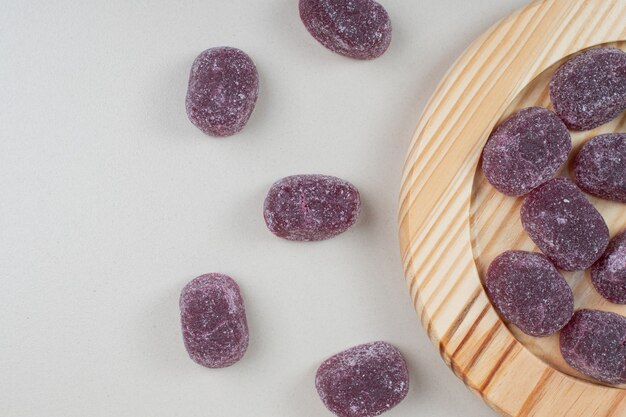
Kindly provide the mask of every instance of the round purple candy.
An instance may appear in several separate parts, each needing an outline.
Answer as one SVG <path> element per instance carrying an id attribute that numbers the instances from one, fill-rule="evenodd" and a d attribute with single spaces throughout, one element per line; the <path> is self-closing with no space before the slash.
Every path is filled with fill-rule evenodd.
<path id="1" fill-rule="evenodd" d="M 336 177 L 320 175 L 296 175 L 284 178 L 273 184 L 268 193 L 264 205 L 264 216 L 266 224 L 270 231 L 279 237 L 297 241 L 316 241 L 328 239 L 346 231 L 356 222 L 360 211 L 360 196 L 357 188 L 348 182 Z"/>
<path id="2" fill-rule="evenodd" d="M 242 358 L 248 347 L 249 337 L 247 322 L 244 304 L 239 287 L 233 279 L 223 274 L 212 273 L 197 277 L 186 285 L 183 289 L 180 296 L 181 321 L 184 343 L 190 358 L 200 365 L 210 368 L 223 368 L 234 364 Z"/>
<path id="3" fill-rule="evenodd" d="M 408 369 L 405 361 L 398 349 L 388 343 L 380 341 L 361 345 L 351 348 L 335 355 L 323 362 L 317 372 L 315 380 L 316 387 L 322 401 L 329 410 L 340 417 L 371 417 L 376 416 L 394 407 L 402 401 L 408 393 L 409 385 Z"/>
<path id="4" fill-rule="evenodd" d="M 574 164 L 574 171 L 575 181 L 582 190 L 598 197 L 626 203 L 626 134 L 613 134 L 597 135 L 584 145 L 576 157 Z"/>
<path id="5" fill-rule="evenodd" d="M 563 64 L 555 73 L 550 83 L 550 96 L 556 112 L 569 128 L 576 130 L 589 130 L 608 122 L 614 118 L 626 108 L 626 52 L 616 48 L 595 48 L 584 52 Z"/>
<path id="6" fill-rule="evenodd" d="M 560 333 L 560 348 L 565 361 L 571 366 L 584 374 L 604 383 L 611 384 L 621 384 L 626 382 L 626 318 L 614 313 L 587 309 L 577 311 L 566 327 Z"/>
<path id="7" fill-rule="evenodd" d="M 258 74 L 255 64 L 249 56 L 239 49 L 227 47 L 219 47 L 209 49 L 201 53 L 195 60 L 191 69 L 186 100 L 186 108 L 189 119 L 197 127 L 208 135 L 221 137 L 232 135 L 242 130 L 248 121 L 255 107 L 258 94 Z"/>
<path id="8" fill-rule="evenodd" d="M 485 282 L 486 290 L 494 306 L 504 318 L 517 326 L 520 330 L 529 335 L 542 337 L 554 334 L 567 324 L 573 313 L 574 305 L 573 292 L 563 277 L 543 254 L 521 251 L 507 251 L 495 258 L 489 266 Z"/>
<path id="9" fill-rule="evenodd" d="M 390 45 L 392 34 L 390 19 L 385 9 L 378 3 L 372 0 L 299 0 L 300 17 L 306 28 L 313 37 L 325 47 L 335 52 L 348 57 L 363 60 L 376 58 L 382 55 Z"/>
<path id="10" fill-rule="evenodd" d="M 606 251 L 600 259 L 593 265 L 591 273 L 592 281 L 595 288 L 604 298 L 613 303 L 620 304 L 626 304 L 626 230 L 612 239 Z"/>
<path id="11" fill-rule="evenodd" d="M 571 138 L 566 126 L 553 112 L 541 107 L 530 107 L 522 110 L 512 115 L 496 128 L 488 140 L 483 151 L 482 169 L 487 180 L 498 190 L 506 195 L 517 196 L 525 194 L 554 176 L 557 171 L 565 162 L 572 147 Z"/>
<path id="12" fill-rule="evenodd" d="M 605 250 L 609 241 L 609 233 L 607 225 L 600 214 L 571 180 L 564 178 L 554 178 L 529 193 L 522 205 L 521 210 L 522 225 L 533 241 L 552 262 L 559 268 L 570 271 L 587 269 L 598 260 Z"/>

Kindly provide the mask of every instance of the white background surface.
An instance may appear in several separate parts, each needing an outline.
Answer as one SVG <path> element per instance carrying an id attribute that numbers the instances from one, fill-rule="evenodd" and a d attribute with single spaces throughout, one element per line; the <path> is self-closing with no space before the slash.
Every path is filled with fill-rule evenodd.
<path id="1" fill-rule="evenodd" d="M 306 32 L 298 17 L 297 0 L 59 1 L 0 0 L 0 304 L 0 415 L 8 417 L 70 417 L 75 416 L 158 417 L 329 416 L 314 390 L 315 367 L 328 356 L 352 345 L 382 339 L 397 345 L 406 356 L 411 372 L 411 393 L 388 417 L 443 416 L 482 417 L 495 415 L 449 371 L 427 339 L 411 305 L 402 274 L 397 239 L 396 210 L 404 156 L 419 114 L 446 70 L 471 41 L 499 19 L 525 4 L 524 0 L 382 0 L 392 19 L 394 38 L 385 56 L 370 62 L 353 61 L 327 51 Z M 320 173 L 341 176 L 359 187 L 365 205 L 361 220 L 349 233 L 322 243 L 298 244 L 280 240 L 267 231 L 262 218 L 262 204 L 267 189 L 278 178 L 297 173 Z M 178 295 L 184 284 L 199 274 L 216 271 L 228 273 L 239 281 L 246 301 L 251 339 L 245 359 L 229 369 L 211 370 L 195 365 L 187 356 L 179 333 Z M 187 121 L 184 105 L 188 72 L 194 57 L 205 48 L 222 45 L 237 46 L 252 55 L 260 73 L 260 97 L 248 127 L 239 135 L 226 139 L 208 138 Z"/>

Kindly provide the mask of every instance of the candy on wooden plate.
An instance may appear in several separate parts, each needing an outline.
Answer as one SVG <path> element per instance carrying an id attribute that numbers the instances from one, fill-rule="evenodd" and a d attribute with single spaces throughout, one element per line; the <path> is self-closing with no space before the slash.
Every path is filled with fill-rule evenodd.
<path id="1" fill-rule="evenodd" d="M 537 253 L 511 250 L 501 254 L 493 260 L 489 267 L 485 280 L 485 286 L 488 294 L 494 306 L 504 318 L 514 324 L 525 333 L 534 336 L 547 336 L 555 333 L 568 323 L 573 313 L 574 307 L 573 293 L 564 278 L 544 255 Z"/>
<path id="2" fill-rule="evenodd" d="M 259 81 L 256 66 L 250 57 L 239 49 L 227 47 L 215 47 L 202 52 L 194 61 L 190 75 L 186 100 L 186 108 L 189 119 L 195 126 L 208 135 L 221 137 L 232 135 L 242 130 L 248 121 L 255 107 L 258 94 Z"/>
<path id="3" fill-rule="evenodd" d="M 592 266 L 591 276 L 593 284 L 596 289 L 604 298 L 613 303 L 620 304 L 626 304 L 626 231 L 624 231 L 611 240 L 607 249 L 600 259 Z"/>
<path id="4" fill-rule="evenodd" d="M 197 277 L 186 285 L 183 289 L 180 296 L 181 324 L 185 346 L 191 359 L 203 366 L 210 368 L 223 368 L 234 364 L 243 357 L 248 347 L 249 337 L 247 322 L 244 304 L 239 287 L 233 279 L 225 275 L 217 273 L 212 273 Z"/>
<path id="5" fill-rule="evenodd" d="M 570 322 L 563 329 L 560 334 L 560 348 L 565 361 L 571 366 L 584 374 L 604 383 L 611 384 L 621 384 L 626 382 L 626 318 L 614 313 L 587 309 L 577 311 Z"/>
<path id="6" fill-rule="evenodd" d="M 597 136 L 588 141 L 579 152 L 574 163 L 574 178 L 579 187 L 584 191 L 601 198 L 622 202 L 626 204 L 626 134 L 611 133 Z"/>
<path id="7" fill-rule="evenodd" d="M 550 83 L 550 96 L 556 112 L 569 128 L 576 130 L 590 130 L 612 120 L 626 108 L 626 52 L 616 48 L 594 48 L 580 54 L 563 64 L 555 73 Z"/>
<path id="8" fill-rule="evenodd" d="M 542 107 L 530 107 L 513 114 L 497 127 L 489 138 L 483 150 L 482 169 L 487 180 L 497 189 L 506 195 L 517 196 L 525 194 L 554 176 L 557 171 L 565 162 L 572 147 L 570 135 L 564 123 L 552 112 Z"/>
<path id="9" fill-rule="evenodd" d="M 360 196 L 357 188 L 348 182 L 336 177 L 320 175 L 297 175 L 284 178 L 273 184 L 268 193 L 264 205 L 264 216 L 266 224 L 270 231 L 279 237 L 290 240 L 303 241 L 316 241 L 328 239 L 346 231 L 356 222 L 360 211 Z"/>
<path id="10" fill-rule="evenodd" d="M 579 189 L 571 180 L 559 177 L 549 181 L 529 193 L 522 205 L 521 210 L 522 225 L 533 241 L 550 260 L 559 268 L 570 271 L 587 269 L 600 258 L 609 243 L 609 233 L 607 225 L 600 214 Z"/>
<path id="11" fill-rule="evenodd" d="M 392 31 L 389 17 L 383 6 L 372 0 L 299 0 L 300 17 L 306 28 L 313 37 L 325 47 L 335 52 L 348 57 L 358 59 L 372 59 L 381 56 L 387 49 L 391 43 Z"/>
<path id="12" fill-rule="evenodd" d="M 371 417 L 376 416 L 394 407 L 402 401 L 408 393 L 409 385 L 408 369 L 405 360 L 397 348 L 385 342 L 380 341 L 353 347 L 335 355 L 323 362 L 318 369 L 315 380 L 316 387 L 322 401 L 329 410 L 340 417 Z"/>

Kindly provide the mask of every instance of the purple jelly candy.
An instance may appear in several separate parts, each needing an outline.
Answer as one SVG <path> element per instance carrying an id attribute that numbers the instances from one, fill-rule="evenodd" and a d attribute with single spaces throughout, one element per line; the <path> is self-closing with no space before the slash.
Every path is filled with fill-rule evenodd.
<path id="1" fill-rule="evenodd" d="M 339 417 L 369 417 L 376 416 L 394 407 L 402 401 L 408 393 L 409 383 L 408 369 L 405 360 L 397 348 L 385 342 L 380 341 L 361 345 L 348 349 L 331 357 L 322 363 L 317 371 L 315 383 L 320 397 L 327 408 Z"/>
<path id="2" fill-rule="evenodd" d="M 555 333 L 568 323 L 572 316 L 574 308 L 574 302 L 572 290 L 563 277 L 549 260 L 543 254 L 521 251 L 508 251 L 501 254 L 493 260 L 489 267 L 485 281 L 486 290 L 494 306 L 504 318 L 517 326 L 524 333 L 534 336 L 547 336 Z"/>
<path id="3" fill-rule="evenodd" d="M 181 320 L 184 343 L 190 357 L 197 363 L 209 368 L 223 368 L 234 364 L 242 358 L 248 347 L 249 336 L 244 304 L 238 285 L 233 279 L 223 274 L 213 273 L 197 277 L 186 285 L 181 292 L 180 300 Z"/>
<path id="4" fill-rule="evenodd" d="M 392 34 L 390 19 L 385 9 L 378 3 L 372 0 L 299 0 L 299 6 L 301 19 L 307 29 L 314 38 L 328 49 L 345 56 L 358 59 L 372 59 L 381 56 L 390 45 Z"/>
<path id="5" fill-rule="evenodd" d="M 595 379 L 608 384 L 620 384 L 626 382 L 626 318 L 614 313 L 587 309 L 577 311 L 570 322 L 565 326 L 560 335 L 560 349 L 565 360 L 570 366 Z"/>
<path id="6" fill-rule="evenodd" d="M 588 269 L 602 254 L 609 243 L 609 231 L 604 219 L 571 180 L 564 178 L 554 178 L 531 192 L 526 198 L 521 207 L 521 215 L 522 225 L 533 241 L 556 266 L 562 269 L 570 271 Z"/>
<path id="7" fill-rule="evenodd" d="M 576 130 L 589 130 L 610 121 L 626 108 L 626 53 L 616 48 L 596 48 L 584 52 L 563 64 L 555 73 L 550 83 L 550 96 L 556 112 L 569 128 Z"/>
<path id="8" fill-rule="evenodd" d="M 576 157 L 574 165 L 574 171 L 575 181 L 581 189 L 595 196 L 626 203 L 626 134 L 606 134 L 595 137 L 586 143 Z"/>
<path id="9" fill-rule="evenodd" d="M 256 67 L 251 58 L 241 50 L 228 47 L 219 47 L 209 49 L 201 53 L 194 61 L 190 75 L 186 100 L 186 108 L 189 119 L 192 123 L 206 134 L 219 137 L 232 135 L 242 130 L 248 121 L 255 107 L 258 94 L 258 75 Z"/>
<path id="10" fill-rule="evenodd" d="M 360 196 L 356 187 L 346 181 L 332 176 L 314 175 L 296 175 L 284 178 L 274 183 L 267 195 L 264 205 L 264 218 L 269 230 L 277 236 L 285 239 L 300 241 L 316 241 L 328 239 L 346 231 L 356 222 L 360 211 Z"/>
<path id="11" fill-rule="evenodd" d="M 593 284 L 597 291 L 606 299 L 611 302 L 618 304 L 626 304 L 626 230 L 611 240 L 607 249 L 603 255 L 592 267 L 591 275 Z"/>
<path id="12" fill-rule="evenodd" d="M 530 107 L 522 110 L 514 114 L 504 121 L 491 135 L 483 151 L 482 169 L 487 180 L 497 189 L 506 195 L 517 196 L 525 194 L 553 177 L 558 170 L 565 162 L 572 147 L 570 134 L 562 121 L 553 113 L 546 109 L 538 107 Z"/>

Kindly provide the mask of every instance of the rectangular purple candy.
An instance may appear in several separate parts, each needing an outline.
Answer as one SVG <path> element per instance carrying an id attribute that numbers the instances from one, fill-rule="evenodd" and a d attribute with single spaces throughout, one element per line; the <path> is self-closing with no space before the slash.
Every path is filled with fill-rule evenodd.
<path id="1" fill-rule="evenodd" d="M 241 359 L 247 350 L 249 339 L 248 327 L 243 299 L 238 285 L 231 277 L 222 274 L 212 273 L 197 277 L 186 285 L 183 289 L 180 296 L 181 325 L 183 334 L 184 344 L 191 359 L 203 366 L 211 368 L 222 368 L 232 365 Z"/>
<path id="2" fill-rule="evenodd" d="M 587 269 L 604 253 L 609 241 L 609 230 L 604 220 L 600 214 L 572 181 L 566 178 L 554 178 L 529 193 L 522 205 L 521 210 L 522 225 L 533 241 L 556 266 L 562 269 L 570 271 Z"/>

